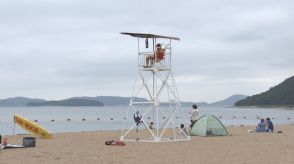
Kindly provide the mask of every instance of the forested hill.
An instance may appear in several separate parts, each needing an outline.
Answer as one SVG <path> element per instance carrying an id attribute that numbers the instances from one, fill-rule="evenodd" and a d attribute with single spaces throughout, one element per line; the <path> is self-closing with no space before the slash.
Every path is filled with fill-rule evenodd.
<path id="1" fill-rule="evenodd" d="M 246 98 L 235 103 L 237 104 L 234 105 L 239 106 L 293 106 L 294 104 L 294 76 L 292 76 L 284 81 L 278 85 L 274 87 L 270 88 L 271 89 L 267 91 L 260 94 L 254 95 Z"/>

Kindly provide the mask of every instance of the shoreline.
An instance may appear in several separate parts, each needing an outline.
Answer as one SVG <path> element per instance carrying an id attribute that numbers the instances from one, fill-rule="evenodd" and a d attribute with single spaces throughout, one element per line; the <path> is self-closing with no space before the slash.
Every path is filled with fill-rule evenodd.
<path id="1" fill-rule="evenodd" d="M 280 105 L 282 106 L 276 105 L 258 105 L 260 106 L 256 105 L 258 106 L 237 106 L 227 107 L 230 108 L 263 108 L 278 109 L 293 110 L 294 110 L 294 105 L 288 106 L 284 105 L 286 106 Z"/>
<path id="2" fill-rule="evenodd" d="M 192 136 L 191 141 L 185 142 L 155 143 L 133 142 L 125 142 L 126 146 L 108 146 L 104 144 L 106 140 L 118 140 L 120 135 L 121 130 L 117 130 L 86 132 L 77 132 L 53 133 L 53 139 L 49 140 L 36 138 L 36 147 L 19 149 L 6 149 L 0 150 L 0 158 L 1 164 L 9 164 L 28 163 L 35 164 L 40 163 L 47 164 L 58 163 L 62 164 L 103 163 L 138 163 L 142 164 L 157 163 L 177 163 L 188 164 L 192 163 L 209 164 L 225 164 L 229 163 L 240 164 L 254 164 L 258 163 L 277 164 L 292 164 L 294 160 L 294 140 L 294 125 L 276 125 L 274 131 L 281 131 L 284 133 L 248 133 L 247 131 L 256 128 L 253 126 L 231 127 L 227 127 L 230 135 L 219 137 L 204 137 Z M 30 135 L 16 135 L 14 136 L 3 136 L 8 138 L 9 144 L 22 144 L 22 138 Z"/>
<path id="3" fill-rule="evenodd" d="M 112 129 L 106 130 L 108 129 L 105 129 L 101 130 L 89 130 L 73 131 L 56 132 L 51 132 L 53 136 L 55 134 L 73 133 L 89 133 L 98 132 L 96 133 L 105 132 L 117 132 L 121 133 L 122 130 L 120 129 Z M 251 127 L 251 130 L 255 128 L 258 123 L 259 120 L 257 120 L 256 123 L 256 125 L 242 124 L 234 125 L 225 125 L 225 126 L 227 129 L 232 128 L 247 127 Z M 12 135 L 8 134 L 2 134 L 1 133 L 2 137 L 5 136 L 9 137 L 18 136 L 32 136 L 32 134 L 28 133 L 21 133 Z M 294 123 L 289 123 L 285 124 L 275 124 L 275 128 L 277 126 L 294 126 Z"/>

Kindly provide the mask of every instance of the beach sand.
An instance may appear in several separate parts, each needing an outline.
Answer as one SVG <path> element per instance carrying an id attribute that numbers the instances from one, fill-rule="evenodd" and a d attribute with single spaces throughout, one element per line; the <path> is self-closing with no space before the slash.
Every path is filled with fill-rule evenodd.
<path id="1" fill-rule="evenodd" d="M 268 164 L 294 164 L 294 125 L 277 126 L 275 130 L 280 130 L 284 133 L 248 133 L 248 129 L 254 129 L 254 127 L 229 127 L 230 136 L 220 137 L 201 137 L 193 136 L 189 142 L 159 143 L 126 142 L 126 146 L 108 146 L 104 144 L 106 140 L 113 139 L 117 141 L 120 135 L 120 131 L 110 131 L 66 133 L 60 133 L 54 134 L 54 139 L 50 140 L 41 139 L 37 138 L 37 146 L 33 148 L 13 149 L 4 149 L 0 150 L 0 164 L 96 164 L 100 163 L 111 164 L 119 163 L 126 164 L 189 164 L 193 163 L 202 164 L 257 164 L 261 163 Z M 15 136 L 5 136 L 10 144 L 22 144 L 22 138 L 30 135 L 19 135 Z"/>

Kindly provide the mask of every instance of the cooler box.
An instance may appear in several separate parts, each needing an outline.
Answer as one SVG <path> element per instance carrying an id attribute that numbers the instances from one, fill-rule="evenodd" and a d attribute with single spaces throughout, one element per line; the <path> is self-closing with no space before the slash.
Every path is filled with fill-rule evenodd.
<path id="1" fill-rule="evenodd" d="M 36 145 L 36 138 L 34 137 L 24 137 L 23 140 L 23 146 L 26 147 L 35 147 Z"/>

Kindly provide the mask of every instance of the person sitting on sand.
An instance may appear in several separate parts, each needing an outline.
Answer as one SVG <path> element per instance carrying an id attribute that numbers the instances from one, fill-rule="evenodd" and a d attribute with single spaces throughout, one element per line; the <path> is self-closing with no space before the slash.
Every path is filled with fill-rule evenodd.
<path id="1" fill-rule="evenodd" d="M 151 122 L 150 121 L 149 128 L 150 129 L 154 129 L 153 124 L 155 123 Z"/>
<path id="2" fill-rule="evenodd" d="M 274 130 L 274 126 L 271 120 L 269 119 L 271 118 L 266 118 L 266 122 L 267 128 L 266 132 L 273 132 Z"/>
<path id="3" fill-rule="evenodd" d="M 256 132 L 266 132 L 266 124 L 264 119 L 262 118 L 260 122 L 258 124 L 256 128 Z"/>
<path id="4" fill-rule="evenodd" d="M 181 135 L 188 135 L 189 134 L 187 130 L 184 125 L 185 124 L 181 124 L 180 127 L 180 128 L 182 131 L 182 133 L 185 133 Z"/>

